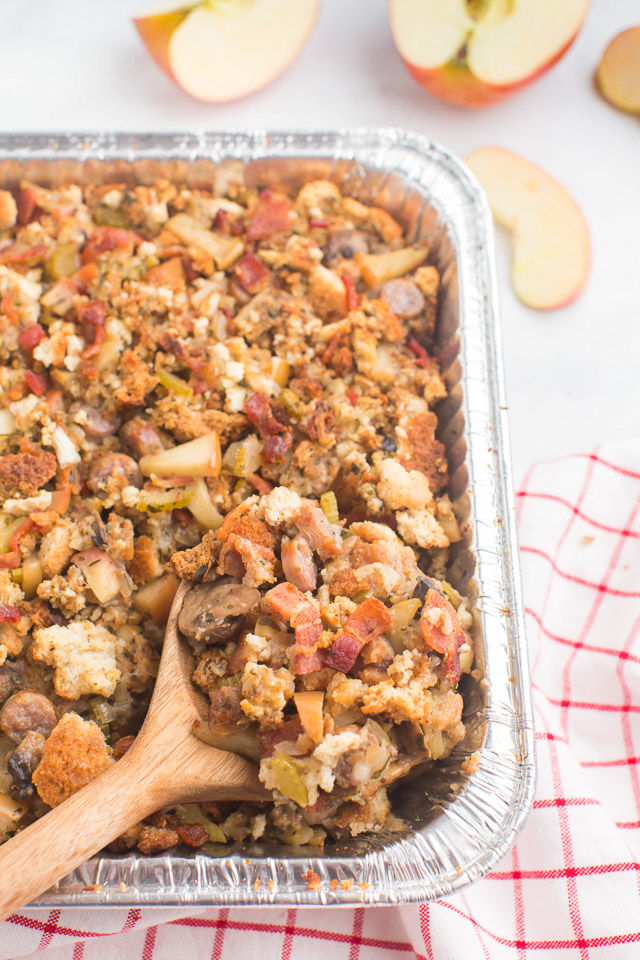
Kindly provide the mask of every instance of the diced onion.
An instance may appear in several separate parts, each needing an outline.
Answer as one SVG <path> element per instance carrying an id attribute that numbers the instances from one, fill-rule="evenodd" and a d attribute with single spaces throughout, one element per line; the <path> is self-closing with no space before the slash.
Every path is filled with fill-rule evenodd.
<path id="1" fill-rule="evenodd" d="M 67 467 L 72 466 L 80 462 L 81 458 L 76 447 L 61 426 L 57 425 L 51 436 L 51 441 L 58 460 L 59 465 L 63 469 Z"/>

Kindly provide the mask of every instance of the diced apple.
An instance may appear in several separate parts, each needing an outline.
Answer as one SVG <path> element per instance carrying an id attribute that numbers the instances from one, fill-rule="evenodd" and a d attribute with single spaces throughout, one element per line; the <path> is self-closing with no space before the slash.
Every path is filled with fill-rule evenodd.
<path id="1" fill-rule="evenodd" d="M 237 99 L 260 89 L 272 81 L 286 69 L 299 53 L 309 37 L 317 15 L 318 0 L 199 0 L 170 11 L 158 12 L 134 19 L 134 23 L 147 49 L 162 69 L 184 90 L 196 98 L 211 102 L 222 102 Z"/>
<path id="2" fill-rule="evenodd" d="M 372 288 L 395 278 L 402 276 L 422 264 L 428 256 L 430 248 L 422 243 L 410 247 L 378 254 L 364 254 L 356 251 L 355 259 L 360 267 L 363 278 L 368 287 Z"/>
<path id="3" fill-rule="evenodd" d="M 600 92 L 613 105 L 627 112 L 640 113 L 640 27 L 633 27 L 618 34 L 609 44 L 606 49 L 596 72 L 596 79 Z"/>
<path id="4" fill-rule="evenodd" d="M 5 436 L 9 435 L 15 432 L 16 428 L 15 418 L 9 409 L 0 409 L 0 435 Z"/>
<path id="5" fill-rule="evenodd" d="M 94 546 L 74 555 L 71 560 L 81 570 L 84 577 L 99 603 L 106 603 L 114 598 L 121 592 L 122 584 L 122 573 L 113 560 L 105 551 Z"/>
<path id="6" fill-rule="evenodd" d="M 161 627 L 165 625 L 168 619 L 172 604 L 179 585 L 179 579 L 174 573 L 169 572 L 139 588 L 134 595 L 133 604 L 136 609 L 149 615 L 156 626 Z"/>
<path id="7" fill-rule="evenodd" d="M 323 722 L 323 707 L 324 693 L 320 691 L 299 691 L 294 694 L 294 700 L 304 732 L 316 743 L 322 741 L 324 727 Z"/>
<path id="8" fill-rule="evenodd" d="M 210 530 L 215 530 L 219 529 L 223 521 L 223 517 L 212 502 L 210 496 L 207 486 L 203 478 L 199 477 L 193 485 L 194 490 L 193 495 L 187 506 L 189 510 L 203 529 Z"/>
<path id="9" fill-rule="evenodd" d="M 42 562 L 37 557 L 31 557 L 24 560 L 22 564 L 22 582 L 21 586 L 27 600 L 33 599 L 36 595 L 37 588 L 42 581 L 44 575 Z"/>
<path id="10" fill-rule="evenodd" d="M 513 249 L 511 277 L 515 293 L 526 305 L 539 309 L 554 309 L 567 305 L 578 296 L 586 284 L 590 267 L 590 241 L 588 227 L 580 210 L 574 200 L 562 186 L 545 172 L 518 155 L 498 147 L 479 149 L 466 158 L 467 163 L 486 191 L 495 220 L 511 233 Z"/>
<path id="11" fill-rule="evenodd" d="M 69 483 L 66 486 L 52 492 L 52 496 L 50 509 L 62 515 L 66 514 L 67 510 L 69 509 L 71 497 L 71 487 Z"/>
<path id="12" fill-rule="evenodd" d="M 276 384 L 282 388 L 286 387 L 289 378 L 290 370 L 290 365 L 287 360 L 277 356 L 272 357 L 272 376 Z"/>
<path id="13" fill-rule="evenodd" d="M 153 474 L 160 476 L 214 477 L 219 474 L 221 465 L 221 453 L 218 435 L 214 430 L 210 433 L 156 454 L 149 455 L 142 458 L 139 463 L 140 471 L 146 476 Z"/>
<path id="14" fill-rule="evenodd" d="M 179 213 L 172 217 L 166 222 L 165 227 L 175 234 L 183 243 L 199 247 L 209 254 L 213 259 L 217 268 L 225 271 L 244 251 L 244 244 L 239 238 L 227 236 L 207 229 L 187 214 Z"/>
<path id="15" fill-rule="evenodd" d="M 568 50 L 580 29 L 590 0 L 452 0 L 389 0 L 391 28 L 397 49 L 411 75 L 428 91 L 443 100 L 463 106 L 478 107 L 496 103 L 530 83 L 550 69 Z"/>

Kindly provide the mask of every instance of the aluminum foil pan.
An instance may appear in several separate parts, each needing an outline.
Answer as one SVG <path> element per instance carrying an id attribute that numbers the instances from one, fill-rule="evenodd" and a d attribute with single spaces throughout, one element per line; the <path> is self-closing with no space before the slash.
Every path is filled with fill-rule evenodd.
<path id="1" fill-rule="evenodd" d="M 447 151 L 422 137 L 390 128 L 315 133 L 44 135 L 0 136 L 0 186 L 14 186 L 24 177 L 41 183 L 126 181 L 148 182 L 159 176 L 219 190 L 244 167 L 246 183 L 295 189 L 309 178 L 332 178 L 355 197 L 386 207 L 408 230 L 411 239 L 427 239 L 433 244 L 432 261 L 440 269 L 443 281 L 438 328 L 438 350 L 450 392 L 438 411 L 441 437 L 447 448 L 451 471 L 450 491 L 465 530 L 465 539 L 452 553 L 449 580 L 475 597 L 476 673 L 464 679 L 466 738 L 446 760 L 401 783 L 393 794 L 393 809 L 404 825 L 393 833 L 326 846 L 324 851 L 254 844 L 231 848 L 218 858 L 202 855 L 96 856 L 36 901 L 43 905 L 224 904 L 386 904 L 422 901 L 446 895 L 483 876 L 510 847 L 531 806 L 535 780 L 534 739 L 519 572 L 494 269 L 492 224 L 484 194 L 464 166 Z M 478 750 L 478 769 L 467 775 L 460 767 L 465 757 Z M 308 882 L 310 869 L 320 882 Z"/>

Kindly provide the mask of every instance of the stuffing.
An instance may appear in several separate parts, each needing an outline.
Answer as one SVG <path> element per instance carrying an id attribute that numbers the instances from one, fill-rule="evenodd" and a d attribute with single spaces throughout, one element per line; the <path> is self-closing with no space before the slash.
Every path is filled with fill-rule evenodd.
<path id="1" fill-rule="evenodd" d="M 78 614 L 86 605 L 86 598 L 84 592 L 87 588 L 87 584 L 80 570 L 76 565 L 72 564 L 66 572 L 65 576 L 57 575 L 49 580 L 44 580 L 37 586 L 37 594 L 41 599 L 49 602 L 54 609 L 59 609 L 67 618 L 71 618 Z"/>
<path id="2" fill-rule="evenodd" d="M 161 576 L 164 571 L 164 566 L 161 562 L 156 542 L 149 536 L 142 534 L 135 538 L 133 556 L 128 562 L 128 571 L 136 584 L 144 584 Z"/>
<path id="3" fill-rule="evenodd" d="M 379 465 L 380 478 L 376 484 L 379 495 L 389 510 L 395 510 L 406 508 L 417 511 L 431 501 L 432 497 L 428 481 L 425 475 L 416 470 L 408 470 L 395 459 L 389 458 L 381 461 Z"/>
<path id="4" fill-rule="evenodd" d="M 192 595 L 194 615 L 213 583 L 223 577 L 225 611 L 206 610 L 219 634 L 193 643 L 193 682 L 209 699 L 209 722 L 240 725 L 239 735 L 260 760 L 261 778 L 275 793 L 273 805 L 200 806 L 230 841 L 249 839 L 310 845 L 382 828 L 390 808 L 381 786 L 425 760 L 446 756 L 464 733 L 457 680 L 473 669 L 472 602 L 461 594 L 454 608 L 420 598 L 419 577 L 449 579 L 449 549 L 463 534 L 447 493 L 448 465 L 433 406 L 448 393 L 434 346 L 440 279 L 425 242 L 410 244 L 392 213 L 343 195 L 340 185 L 320 179 L 302 185 L 296 198 L 245 184 L 241 163 L 217 167 L 215 191 L 161 181 L 149 183 L 68 184 L 51 190 L 25 181 L 18 200 L 0 190 L 0 384 L 5 432 L 0 443 L 0 488 L 7 566 L 0 570 L 0 602 L 7 607 L 0 629 L 0 698 L 28 685 L 64 709 L 97 696 L 113 714 L 105 740 L 121 758 L 142 721 L 159 663 L 164 621 L 180 578 L 202 586 Z M 26 823 L 62 799 L 113 761 L 97 728 L 66 713 L 40 766 L 40 797 L 25 799 Z M 155 813 L 118 840 L 113 849 L 158 853 L 180 841 L 197 848 L 208 836 L 202 824 L 185 825 L 170 811 Z M 207 453 L 152 472 L 148 458 L 215 432 L 219 441 Z"/>
<path id="5" fill-rule="evenodd" d="M 77 713 L 69 712 L 64 714 L 46 741 L 42 760 L 33 775 L 32 780 L 42 801 L 52 807 L 57 806 L 109 768 L 113 762 L 111 753 L 98 726 L 92 720 L 83 720 Z"/>
<path id="6" fill-rule="evenodd" d="M 21 498 L 10 498 L 6 500 L 2 506 L 2 510 L 15 516 L 28 516 L 35 511 L 46 511 L 51 504 L 52 498 L 51 492 L 43 490 L 31 497 Z"/>
<path id="7" fill-rule="evenodd" d="M 410 510 L 396 514 L 396 521 L 399 534 L 408 544 L 416 544 L 426 549 L 431 548 L 441 548 L 449 546 L 449 540 L 434 515 L 427 510 Z"/>
<path id="8" fill-rule="evenodd" d="M 87 620 L 78 620 L 63 626 L 56 625 L 34 631 L 33 658 L 55 667 L 54 686 L 59 696 L 69 700 L 74 700 L 87 695 L 100 695 L 107 697 L 112 695 L 120 675 L 116 665 L 116 637 L 102 626 Z"/>
<path id="9" fill-rule="evenodd" d="M 348 311 L 347 292 L 343 281 L 332 271 L 325 267 L 318 265 L 311 272 L 307 294 L 312 305 L 317 314 L 324 319 L 337 316 L 341 317 L 346 315 Z"/>
<path id="10" fill-rule="evenodd" d="M 381 788 L 371 797 L 361 804 L 356 801 L 348 801 L 341 806 L 334 818 L 335 825 L 341 830 L 347 831 L 353 837 L 365 832 L 379 832 L 384 827 L 391 810 L 391 806 L 385 789 Z"/>
<path id="11" fill-rule="evenodd" d="M 320 217 L 337 213 L 342 205 L 343 199 L 339 189 L 334 183 L 326 180 L 316 180 L 306 183 L 300 190 L 295 201 L 295 208 L 300 214 L 310 217 Z"/>
<path id="12" fill-rule="evenodd" d="M 84 549 L 85 545 L 79 546 L 73 542 L 73 536 L 76 531 L 75 523 L 67 518 L 61 518 L 59 522 L 44 536 L 41 543 L 40 552 L 45 577 L 52 577 L 62 572 L 69 562 L 74 553 L 80 549 Z"/>
<path id="13" fill-rule="evenodd" d="M 248 662 L 244 668 L 242 682 L 242 694 L 244 698 L 240 703 L 243 712 L 249 719 L 256 720 L 266 727 L 279 726 L 283 720 L 283 710 L 288 700 L 294 695 L 294 684 L 292 675 L 287 669 L 280 669 L 275 671 L 268 667 L 254 662 Z"/>

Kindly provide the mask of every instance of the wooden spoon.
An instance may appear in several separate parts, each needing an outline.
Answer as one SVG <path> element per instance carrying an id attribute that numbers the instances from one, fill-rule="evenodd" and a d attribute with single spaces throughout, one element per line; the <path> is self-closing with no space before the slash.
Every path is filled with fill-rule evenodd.
<path id="1" fill-rule="evenodd" d="M 177 621 L 189 584 L 183 582 L 177 591 L 168 620 L 157 680 L 145 722 L 133 745 L 122 758 L 94 781 L 0 847 L 0 921 L 26 904 L 142 819 L 162 807 L 180 802 L 208 800 L 221 801 L 263 801 L 271 798 L 258 779 L 256 766 L 244 758 L 206 745 L 191 734 L 194 720 L 207 718 L 207 699 L 197 691 L 191 680 L 193 665 L 188 645 L 179 639 Z"/>

